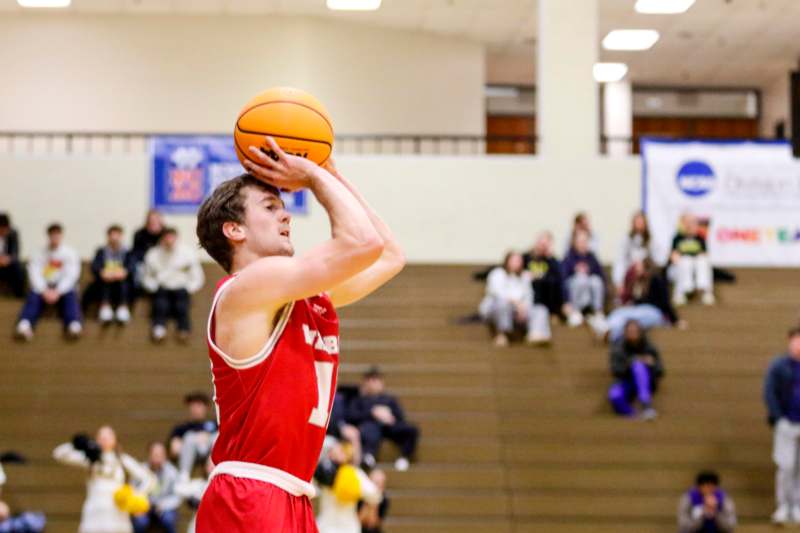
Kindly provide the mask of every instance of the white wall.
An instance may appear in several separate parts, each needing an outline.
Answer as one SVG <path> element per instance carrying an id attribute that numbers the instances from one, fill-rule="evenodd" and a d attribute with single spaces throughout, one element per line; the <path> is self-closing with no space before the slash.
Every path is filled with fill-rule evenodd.
<path id="1" fill-rule="evenodd" d="M 762 106 L 761 129 L 760 134 L 765 137 L 773 137 L 775 124 L 781 121 L 785 122 L 786 127 L 785 131 L 787 136 L 791 135 L 790 83 L 789 79 L 789 71 L 768 83 L 763 86 L 762 93 Z"/>
<path id="2" fill-rule="evenodd" d="M 528 247 L 541 229 L 551 229 L 556 233 L 559 252 L 575 211 L 585 209 L 590 213 L 600 239 L 602 258 L 607 261 L 614 257 L 632 211 L 640 206 L 640 163 L 638 158 L 618 159 L 559 160 L 517 156 L 455 157 L 363 156 L 341 156 L 337 162 L 396 231 L 412 262 L 494 262 L 510 247 Z M 86 258 L 103 239 L 105 226 L 114 221 L 123 224 L 129 233 L 141 224 L 149 196 L 147 156 L 81 157 L 22 157 L 0 156 L 0 211 L 8 210 L 22 233 L 24 254 L 44 243 L 43 229 L 48 222 L 58 220 L 65 224 L 67 238 Z M 327 218 L 318 204 L 312 204 L 310 216 L 295 218 L 293 238 L 299 251 L 328 236 Z M 169 217 L 184 237 L 194 242 L 194 216 Z"/>
<path id="3" fill-rule="evenodd" d="M 238 111 L 250 97 L 273 85 L 293 85 L 311 91 L 329 107 L 337 133 L 422 133 L 481 134 L 484 130 L 484 47 L 471 41 L 320 19 L 267 16 L 157 16 L 4 14 L 0 19 L 0 65 L 4 66 L 0 91 L 0 130 L 86 131 L 223 132 L 231 130 Z"/>

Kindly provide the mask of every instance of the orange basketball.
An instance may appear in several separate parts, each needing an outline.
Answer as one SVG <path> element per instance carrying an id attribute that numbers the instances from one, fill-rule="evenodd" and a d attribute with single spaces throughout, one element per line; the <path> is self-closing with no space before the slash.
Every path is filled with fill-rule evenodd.
<path id="1" fill-rule="evenodd" d="M 245 158 L 258 163 L 248 149 L 251 146 L 259 147 L 266 152 L 270 149 L 266 143 L 265 136 L 272 136 L 280 147 L 287 153 L 307 158 L 318 164 L 324 163 L 329 157 L 332 151 L 334 134 L 331 120 L 325 107 L 312 95 L 302 90 L 286 87 L 276 87 L 268 90 L 251 99 L 244 107 L 237 119 L 234 134 L 234 139 L 238 157 L 243 162 Z"/>

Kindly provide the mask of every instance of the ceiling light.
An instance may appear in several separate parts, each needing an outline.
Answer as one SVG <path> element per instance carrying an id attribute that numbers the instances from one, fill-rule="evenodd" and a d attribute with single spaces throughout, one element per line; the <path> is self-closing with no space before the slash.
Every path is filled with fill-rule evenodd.
<path id="1" fill-rule="evenodd" d="M 695 0 L 637 0 L 635 6 L 635 10 L 640 13 L 647 14 L 676 14 L 686 12 L 695 2 Z"/>
<path id="2" fill-rule="evenodd" d="M 654 30 L 640 30 L 627 29 L 623 30 L 613 30 L 606 35 L 602 42 L 604 48 L 608 50 L 646 50 L 652 47 L 659 39 L 659 33 Z"/>
<path id="3" fill-rule="evenodd" d="M 361 11 L 368 11 L 377 10 L 381 4 L 381 0 L 327 0 L 327 7 L 332 10 Z"/>
<path id="4" fill-rule="evenodd" d="M 71 0 L 17 0 L 18 4 L 22 7 L 29 8 L 66 8 L 71 4 Z"/>
<path id="5" fill-rule="evenodd" d="M 619 81 L 624 78 L 628 70 L 627 64 L 621 63 L 596 63 L 593 67 L 593 74 L 596 81 L 602 83 Z"/>

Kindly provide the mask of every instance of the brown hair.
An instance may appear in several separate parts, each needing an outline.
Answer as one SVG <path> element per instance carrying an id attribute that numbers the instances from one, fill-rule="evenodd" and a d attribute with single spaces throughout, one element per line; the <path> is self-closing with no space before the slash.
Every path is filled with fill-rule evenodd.
<path id="1" fill-rule="evenodd" d="M 645 228 L 642 234 L 643 245 L 645 246 L 649 245 L 651 237 L 649 227 L 649 222 L 646 213 L 642 210 L 636 211 L 631 219 L 631 225 L 629 233 L 629 237 L 635 237 L 636 233 L 634 222 L 636 218 L 640 217 L 644 220 Z"/>
<path id="2" fill-rule="evenodd" d="M 203 203 L 198 211 L 196 231 L 200 244 L 209 254 L 227 272 L 231 271 L 233 256 L 233 249 L 222 229 L 224 223 L 228 222 L 243 223 L 245 214 L 245 196 L 242 192 L 249 187 L 255 187 L 279 196 L 280 192 L 273 186 L 261 181 L 249 174 L 242 174 L 219 185 Z"/>

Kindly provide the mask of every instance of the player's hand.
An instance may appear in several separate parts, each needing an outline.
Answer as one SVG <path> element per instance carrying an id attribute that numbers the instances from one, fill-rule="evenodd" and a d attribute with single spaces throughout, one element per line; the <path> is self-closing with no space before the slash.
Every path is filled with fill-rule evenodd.
<path id="1" fill-rule="evenodd" d="M 246 159 L 243 164 L 250 174 L 280 189 L 292 192 L 301 189 L 311 187 L 313 178 L 319 167 L 314 163 L 302 157 L 286 154 L 272 137 L 267 136 L 266 141 L 269 148 L 267 152 L 253 146 L 249 147 L 250 152 L 258 164 Z"/>

